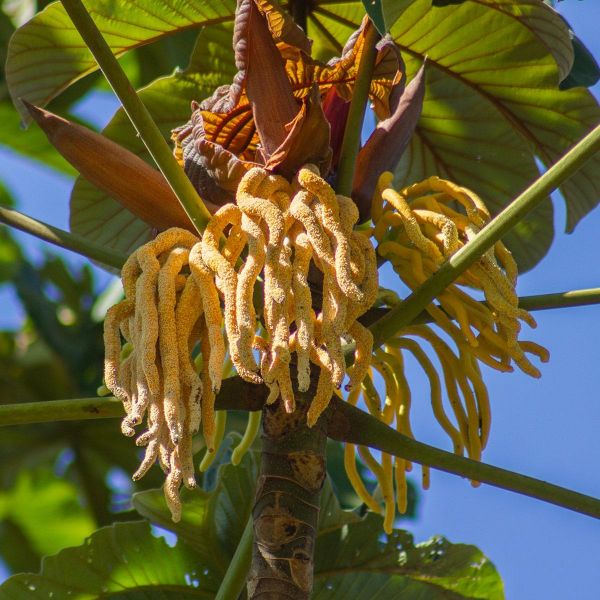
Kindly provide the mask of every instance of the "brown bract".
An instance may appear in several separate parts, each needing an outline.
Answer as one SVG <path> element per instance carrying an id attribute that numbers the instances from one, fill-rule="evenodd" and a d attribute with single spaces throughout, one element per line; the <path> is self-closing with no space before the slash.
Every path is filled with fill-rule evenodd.
<path id="1" fill-rule="evenodd" d="M 277 3 L 264 0 L 240 0 L 237 9 L 233 43 L 238 71 L 231 85 L 221 87 L 208 99 L 192 105 L 193 114 L 189 123 L 174 131 L 176 154 L 201 195 L 217 205 L 233 199 L 233 193 L 244 173 L 253 166 L 263 166 L 290 179 L 304 163 L 317 164 L 321 175 L 327 177 L 335 168 L 347 111 L 345 106 L 351 98 L 370 22 L 367 18 L 346 45 L 341 56 L 326 64 L 311 58 L 309 40 Z M 404 89 L 404 72 L 397 46 L 388 38 L 379 43 L 370 96 L 376 113 L 381 120 L 390 116 L 390 104 Z M 330 110 L 334 103 L 340 114 L 322 110 L 325 97 Z M 330 134 L 329 120 L 336 123 L 334 138 Z"/>
<path id="2" fill-rule="evenodd" d="M 171 227 L 180 227 L 194 232 L 194 227 L 162 174 L 137 156 L 104 136 L 52 113 L 23 101 L 33 118 L 63 157 L 89 181 L 116 200 L 139 218 L 153 227 L 162 230 Z"/>

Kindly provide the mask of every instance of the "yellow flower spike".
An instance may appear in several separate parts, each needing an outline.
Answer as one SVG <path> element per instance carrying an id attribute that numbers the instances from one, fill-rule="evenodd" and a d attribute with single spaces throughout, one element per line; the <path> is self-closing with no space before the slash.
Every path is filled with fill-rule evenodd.
<path id="1" fill-rule="evenodd" d="M 159 432 L 158 463 L 163 472 L 167 475 L 169 474 L 171 455 L 173 451 L 167 428 L 162 426 Z"/>
<path id="2" fill-rule="evenodd" d="M 231 456 L 231 463 L 235 466 L 239 465 L 247 452 L 254 442 L 258 434 L 260 427 L 262 415 L 261 411 L 250 411 L 248 417 L 248 419 L 245 431 L 241 440 L 237 446 L 234 449 Z"/>
<path id="3" fill-rule="evenodd" d="M 350 248 L 347 235 L 345 235 L 340 221 L 340 214 L 338 201 L 335 193 L 329 184 L 309 168 L 305 167 L 298 172 L 297 178 L 300 185 L 315 196 L 315 204 L 320 210 L 315 211 L 324 229 L 330 233 L 334 241 L 334 261 L 336 273 L 336 281 L 346 297 L 359 303 L 364 301 L 364 294 L 353 280 L 350 265 Z"/>
<path id="4" fill-rule="evenodd" d="M 226 235 L 225 242 L 222 249 L 222 253 L 225 258 L 234 268 L 242 252 L 246 245 L 245 235 L 242 229 L 241 222 L 233 223 Z"/>
<path id="5" fill-rule="evenodd" d="M 436 244 L 424 236 L 421 230 L 417 220 L 404 196 L 390 188 L 386 188 L 381 196 L 396 209 L 407 234 L 413 244 L 427 256 L 431 257 L 438 262 L 442 261 L 443 257 Z"/>
<path id="6" fill-rule="evenodd" d="M 396 417 L 397 423 L 397 429 L 404 434 L 414 439 L 410 419 L 410 413 L 412 398 L 409 384 L 404 371 L 404 360 L 400 351 L 396 348 L 385 346 L 385 360 L 391 365 L 393 373 L 397 383 L 399 393 L 398 398 L 398 404 Z M 412 470 L 412 465 L 409 461 L 405 461 L 407 471 Z"/>
<path id="7" fill-rule="evenodd" d="M 378 419 L 382 419 L 383 415 L 383 409 L 381 397 L 373 382 L 371 372 L 372 374 L 372 369 L 370 367 L 368 371 L 365 375 L 361 383 L 362 395 L 370 414 L 375 415 Z"/>
<path id="8" fill-rule="evenodd" d="M 440 302 L 446 311 L 457 321 L 464 336 L 469 345 L 474 347 L 478 347 L 478 340 L 471 328 L 469 316 L 465 304 L 459 300 L 456 296 L 448 292 L 443 292 L 439 298 Z"/>
<path id="9" fill-rule="evenodd" d="M 191 435 L 186 435 L 182 440 L 176 450 L 176 463 L 181 472 L 183 485 L 188 489 L 195 489 L 197 486 L 197 482 L 195 476 L 195 470 L 193 462 L 192 439 Z M 186 422 L 186 429 L 189 429 L 189 423 Z"/>
<path id="10" fill-rule="evenodd" d="M 346 443 L 344 450 L 344 463 L 345 471 L 352 486 L 359 498 L 372 511 L 376 513 L 381 513 L 381 507 L 366 488 L 358 472 L 356 465 L 356 446 L 352 444 Z"/>
<path id="11" fill-rule="evenodd" d="M 430 192 L 442 192 L 447 195 L 450 199 L 458 201 L 465 208 L 468 219 L 478 227 L 482 227 L 491 217 L 489 212 L 480 198 L 472 192 L 447 180 L 441 179 L 436 176 L 432 176 L 422 182 L 417 183 L 406 188 L 402 191 L 406 196 L 411 197 L 421 196 Z"/>
<path id="12" fill-rule="evenodd" d="M 290 212 L 295 219 L 302 224 L 307 234 L 314 251 L 321 263 L 321 269 L 324 274 L 329 274 L 335 278 L 335 268 L 331 258 L 333 254 L 330 241 L 317 217 L 310 207 L 311 201 L 311 195 L 304 190 L 300 190 L 294 195 L 290 208 Z"/>
<path id="13" fill-rule="evenodd" d="M 528 353 L 533 354 L 539 358 L 542 363 L 547 363 L 550 358 L 550 354 L 548 350 L 544 347 L 534 342 L 530 341 L 524 341 L 519 343 L 523 351 Z"/>
<path id="14" fill-rule="evenodd" d="M 222 322 L 222 316 L 219 297 L 212 274 L 202 258 L 202 244 L 198 243 L 192 249 L 189 256 L 189 265 L 199 291 L 204 312 L 204 320 L 206 325 L 209 344 L 211 350 L 210 359 L 206 358 L 205 363 L 207 364 L 209 379 L 208 383 L 214 394 L 219 391 L 222 378 L 222 366 L 225 359 L 225 344 L 221 330 Z"/>
<path id="15" fill-rule="evenodd" d="M 455 448 L 462 446 L 462 437 L 460 432 L 451 422 L 446 414 L 442 403 L 441 388 L 440 380 L 435 368 L 430 360 L 418 344 L 413 340 L 405 338 L 400 338 L 394 341 L 394 346 L 408 350 L 420 364 L 429 379 L 431 394 L 430 399 L 434 415 L 444 430 L 450 438 Z M 477 436 L 477 440 L 470 439 L 474 452 L 479 445 L 479 439 Z M 478 424 L 477 415 L 475 415 L 475 429 L 471 437 L 474 437 L 478 430 Z M 473 415 L 468 414 L 469 424 L 471 427 L 471 416 Z"/>
<path id="16" fill-rule="evenodd" d="M 369 237 L 359 232 L 354 232 L 353 237 L 361 252 L 364 257 L 365 263 L 364 277 L 360 283 L 363 293 L 363 301 L 359 303 L 350 302 L 347 311 L 347 327 L 349 327 L 354 320 L 366 312 L 373 304 L 377 298 L 379 287 L 379 277 L 376 253 Z"/>
<path id="17" fill-rule="evenodd" d="M 207 445 L 207 449 L 199 466 L 200 472 L 206 472 L 214 461 L 223 439 L 225 431 L 227 415 L 227 411 L 220 411 L 215 412 L 215 426 L 214 439 L 212 445 Z"/>
<path id="18" fill-rule="evenodd" d="M 237 204 L 242 211 L 250 217 L 256 220 L 262 220 L 266 223 L 268 230 L 268 238 L 265 267 L 265 296 L 273 297 L 276 302 L 280 303 L 284 302 L 286 291 L 278 286 L 277 269 L 279 254 L 285 234 L 285 220 L 282 212 L 277 205 L 270 200 L 270 194 L 282 188 L 279 180 L 269 176 L 267 171 L 259 167 L 255 167 L 246 173 L 239 184 L 236 195 Z M 256 196 L 260 187 L 264 197 Z"/>
<path id="19" fill-rule="evenodd" d="M 139 350 L 137 354 L 138 362 L 138 370 L 144 373 L 149 390 L 153 394 L 158 394 L 160 387 L 159 375 L 156 363 L 156 347 L 159 333 L 158 320 L 158 311 L 156 303 L 156 286 L 160 265 L 152 247 L 147 245 L 138 249 L 137 254 L 139 263 L 142 268 L 142 272 L 136 283 L 136 327 L 141 334 L 139 338 Z"/>
<path id="20" fill-rule="evenodd" d="M 323 307 L 322 312 L 319 316 L 321 325 L 319 338 L 323 341 L 330 355 L 332 363 L 332 376 L 335 387 L 339 389 L 345 375 L 345 359 L 342 347 L 340 336 L 343 332 L 343 327 L 346 317 L 346 299 L 335 281 L 325 276 L 323 284 Z"/>
<path id="21" fill-rule="evenodd" d="M 126 261 L 121 271 L 121 279 L 125 297 L 132 300 L 135 297 L 136 281 L 141 271 L 141 268 L 138 262 L 137 253 L 133 252 Z"/>
<path id="22" fill-rule="evenodd" d="M 363 379 L 367 373 L 370 365 L 373 347 L 373 336 L 369 329 L 365 327 L 357 321 L 354 321 L 348 331 L 354 340 L 356 345 L 354 356 L 354 364 L 348 369 L 349 381 L 345 388 L 347 391 L 351 391 L 361 384 Z"/>
<path id="23" fill-rule="evenodd" d="M 430 489 L 430 469 L 427 465 L 422 465 L 421 471 L 422 475 L 422 479 L 421 486 L 422 484 L 422 489 L 426 491 L 426 490 Z"/>
<path id="24" fill-rule="evenodd" d="M 382 452 L 382 465 L 379 465 L 370 452 L 369 448 L 362 446 L 358 446 L 359 454 L 367 466 L 374 474 L 378 482 L 382 492 L 384 503 L 384 521 L 383 525 L 385 533 L 390 534 L 393 528 L 393 521 L 395 514 L 395 503 L 393 493 L 393 485 L 392 481 L 393 474 L 390 469 L 391 465 L 391 456 Z"/>
<path id="25" fill-rule="evenodd" d="M 401 259 L 409 261 L 415 277 L 420 281 L 424 281 L 427 277 L 423 269 L 423 262 L 420 253 L 414 249 L 403 247 L 399 243 L 391 241 L 386 241 L 379 244 L 377 251 L 382 257 L 388 259 L 394 267 L 402 264 Z"/>
<path id="26" fill-rule="evenodd" d="M 261 379 L 252 369 L 252 365 L 243 364 L 237 347 L 239 335 L 236 313 L 236 302 L 237 274 L 232 266 L 219 250 L 219 241 L 224 228 L 230 224 L 241 222 L 241 210 L 233 204 L 226 204 L 215 213 L 205 229 L 202 239 L 202 258 L 206 264 L 218 277 L 217 284 L 224 297 L 224 305 L 225 327 L 229 344 L 230 355 L 238 373 L 244 380 L 254 383 L 260 383 Z"/>
<path id="27" fill-rule="evenodd" d="M 312 298 L 307 279 L 310 263 L 313 254 L 313 250 L 306 233 L 298 233 L 294 240 L 295 253 L 292 270 L 292 284 L 295 300 L 296 347 L 298 380 L 298 388 L 301 393 L 307 391 L 310 385 L 310 347 L 314 332 L 313 321 Z"/>
<path id="28" fill-rule="evenodd" d="M 266 256 L 265 249 L 265 237 L 259 225 L 251 218 L 245 214 L 242 214 L 241 224 L 247 238 L 248 246 L 248 255 L 238 276 L 238 284 L 236 292 L 236 312 L 239 334 L 239 343 L 238 347 L 241 360 L 251 367 L 253 371 L 257 368 L 255 359 L 252 353 L 252 347 L 256 326 L 256 316 L 253 299 L 254 287 L 258 277 L 264 265 Z"/>
<path id="29" fill-rule="evenodd" d="M 482 378 L 480 369 L 477 360 L 470 354 L 464 353 L 460 359 L 464 367 L 465 373 L 467 374 L 475 392 L 475 398 L 477 402 L 477 408 L 479 416 L 479 425 L 481 445 L 482 450 L 486 447 L 491 427 L 491 411 L 489 401 L 489 394 Z"/>
<path id="30" fill-rule="evenodd" d="M 201 293 L 193 276 L 189 276 L 177 303 L 175 315 L 175 322 L 177 329 L 177 344 L 179 359 L 179 367 L 185 382 L 189 389 L 189 405 L 191 413 L 189 426 L 190 432 L 194 433 L 198 430 L 201 417 L 199 396 L 200 397 L 202 390 L 201 380 L 196 371 L 195 366 L 191 358 L 191 345 L 195 344 L 196 340 L 193 334 L 195 326 L 203 311 L 200 299 Z"/>
<path id="31" fill-rule="evenodd" d="M 418 336 L 430 343 L 441 365 L 446 391 L 458 425 L 463 443 L 453 449 L 456 454 L 462 455 L 464 447 L 468 445 L 468 423 L 467 416 L 458 392 L 459 387 L 464 397 L 473 393 L 469 386 L 466 375 L 461 368 L 460 359 L 454 354 L 449 346 L 426 325 L 408 327 L 402 332 L 408 335 Z M 471 356 L 468 352 L 464 356 Z"/>
<path id="32" fill-rule="evenodd" d="M 381 453 L 381 459 L 382 463 L 383 479 L 381 483 L 385 508 L 383 529 L 386 533 L 390 534 L 393 529 L 393 523 L 395 515 L 395 502 L 393 484 L 394 475 L 393 470 L 393 460 L 392 456 L 386 453 Z"/>
<path id="33" fill-rule="evenodd" d="M 143 460 L 136 471 L 132 476 L 132 481 L 139 481 L 148 472 L 152 465 L 154 465 L 158 457 L 159 447 L 159 443 L 158 439 L 153 439 L 148 444 L 146 448 Z"/>
<path id="34" fill-rule="evenodd" d="M 375 223 L 379 222 L 383 213 L 384 205 L 382 194 L 384 189 L 391 187 L 394 176 L 391 172 L 385 170 L 379 177 L 374 194 L 371 207 L 371 218 L 374 224 Z"/>
<path id="35" fill-rule="evenodd" d="M 210 337 L 206 310 L 200 328 L 200 352 L 202 355 L 202 372 L 200 376 L 202 383 L 201 417 L 202 429 L 202 433 L 205 442 L 208 448 L 214 448 L 215 442 L 215 393 L 213 388 L 214 382 L 211 375 L 213 367 L 213 348 L 212 341 Z M 220 378 L 225 358 L 225 353 L 223 353 L 219 367 L 219 376 Z"/>
<path id="36" fill-rule="evenodd" d="M 119 400 L 123 401 L 127 400 L 129 395 L 120 383 L 119 370 L 121 359 L 121 342 L 120 323 L 131 314 L 134 308 L 133 301 L 129 299 L 126 299 L 107 310 L 104 325 L 104 342 L 105 350 L 104 373 L 104 379 L 106 386 Z"/>
<path id="37" fill-rule="evenodd" d="M 455 224 L 448 218 L 433 211 L 422 209 L 413 209 L 413 213 L 417 220 L 425 224 L 432 224 L 441 234 L 441 239 L 443 247 L 443 254 L 447 257 L 454 253 L 460 246 L 458 236 L 458 230 Z"/>
<path id="38" fill-rule="evenodd" d="M 178 274 L 189 258 L 189 250 L 181 248 L 175 248 L 171 252 L 160 271 L 158 278 L 158 305 L 160 358 L 163 380 L 163 399 L 165 419 L 174 445 L 178 444 L 183 433 L 183 405 L 181 395 L 178 345 L 177 334 L 177 322 L 175 318 L 175 310 L 176 298 L 175 281 Z"/>
<path id="39" fill-rule="evenodd" d="M 182 512 L 182 506 L 179 494 L 179 490 L 182 480 L 182 473 L 180 469 L 176 468 L 173 462 L 173 454 L 171 454 L 171 462 L 168 474 L 163 485 L 163 489 L 165 500 L 171 514 L 172 521 L 176 523 L 180 521 Z"/>
<path id="40" fill-rule="evenodd" d="M 293 304 L 293 298 L 289 292 L 292 286 L 292 277 L 291 248 L 287 239 L 281 249 L 279 255 L 279 262 L 277 271 L 282 288 L 287 290 L 286 298 L 283 303 L 277 303 L 272 308 L 271 312 L 273 320 L 272 327 L 273 325 L 271 344 L 271 349 L 276 361 L 282 363 L 287 371 L 289 376 L 289 363 L 290 359 L 289 344 L 289 329 L 290 321 L 289 317 L 290 309 Z M 266 309 L 267 299 L 265 299 L 265 307 Z"/>
<path id="41" fill-rule="evenodd" d="M 334 394 L 335 386 L 333 382 L 332 374 L 327 368 L 322 368 L 320 372 L 315 395 L 310 405 L 307 415 L 307 423 L 309 427 L 313 427 L 316 423 L 321 415 L 328 406 L 331 399 Z"/>

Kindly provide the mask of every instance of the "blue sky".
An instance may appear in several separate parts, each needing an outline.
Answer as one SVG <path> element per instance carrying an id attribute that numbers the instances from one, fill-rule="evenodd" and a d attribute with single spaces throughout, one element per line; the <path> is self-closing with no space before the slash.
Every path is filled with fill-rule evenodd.
<path id="1" fill-rule="evenodd" d="M 485 374 L 492 402 L 493 420 L 491 439 L 483 457 L 487 462 L 536 477 L 600 498 L 600 478 L 597 467 L 600 451 L 600 306 L 537 312 L 538 328 L 527 337 L 551 349 L 551 360 L 539 381 L 518 373 L 502 374 L 487 370 Z M 422 494 L 418 521 L 406 525 L 419 541 L 441 533 L 454 542 L 474 543 L 494 561 L 504 579 L 508 600 L 557 600 L 596 597 L 600 588 L 600 524 L 593 519 L 488 486 L 473 489 L 468 482 L 455 476 L 433 472 L 431 490 Z M 521 277 L 518 290 L 521 295 L 600 286 L 600 269 L 597 265 L 600 210 L 585 218 L 573 235 L 563 235 L 565 220 L 564 201 L 555 199 L 557 238 L 548 256 L 533 271 Z M 70 180 L 42 167 L 34 167 L 0 149 L 0 178 L 12 190 L 21 210 L 61 227 L 66 227 Z M 597 0 L 566 0 L 557 6 L 596 57 L 600 57 L 600 7 Z M 429 401 L 415 402 L 414 427 L 417 438 L 446 449 L 448 442 L 430 413 Z M 0 329 L 16 324 L 21 317 L 7 287 L 0 289 L 0 306 L 10 307 L 0 312 Z M 82 115 L 109 115 L 115 104 L 111 98 L 97 99 L 81 107 Z M 27 250 L 34 256 L 40 256 L 45 246 L 27 238 Z M 427 399 L 426 387 L 414 395 Z M 82 260 L 69 254 L 69 261 L 75 264 Z M 106 275 L 98 274 L 106 282 Z"/>

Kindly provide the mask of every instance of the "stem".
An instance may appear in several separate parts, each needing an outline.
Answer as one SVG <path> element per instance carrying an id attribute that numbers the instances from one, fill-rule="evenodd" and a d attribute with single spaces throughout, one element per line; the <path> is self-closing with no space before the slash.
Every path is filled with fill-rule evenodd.
<path id="1" fill-rule="evenodd" d="M 0 222 L 30 234 L 38 238 L 63 248 L 72 251 L 108 266 L 120 269 L 126 260 L 125 256 L 96 245 L 90 242 L 83 237 L 60 229 L 8 208 L 0 207 Z"/>
<path id="2" fill-rule="evenodd" d="M 600 518 L 600 500 L 530 477 L 456 455 L 416 441 L 401 434 L 370 415 L 334 397 L 330 402 L 331 409 L 327 429 L 327 436 L 335 440 L 368 446 L 394 455 L 450 473 L 541 500 L 580 513 Z M 121 403 L 113 397 L 49 401 L 0 405 L 0 425 L 9 425 L 56 421 L 119 417 L 125 415 Z M 243 382 L 238 376 L 224 380 L 222 389 L 217 398 L 216 406 L 220 411 L 229 408 L 239 410 L 259 410 L 267 397 L 266 387 Z"/>
<path id="3" fill-rule="evenodd" d="M 253 526 L 252 519 L 249 518 L 241 538 L 236 549 L 217 594 L 214 600 L 236 600 L 243 590 L 246 583 L 246 578 L 250 567 L 252 556 L 253 532 Z"/>
<path id="4" fill-rule="evenodd" d="M 551 309 L 593 305 L 600 303 L 600 288 L 591 288 L 554 293 L 526 296 L 519 298 L 519 307 L 529 311 L 547 310 Z"/>
<path id="5" fill-rule="evenodd" d="M 0 405 L 0 426 L 63 421 L 121 417 L 125 415 L 121 401 L 112 397 L 104 398 L 85 398 L 22 403 L 4 404 Z"/>
<path id="6" fill-rule="evenodd" d="M 129 82 L 123 70 L 81 0 L 61 0 L 66 11 L 97 62 L 104 75 L 122 104 L 124 109 L 158 167 L 168 182 L 183 208 L 199 233 L 201 233 L 211 216 L 192 184 L 177 162 L 163 136 L 147 109 Z"/>
<path id="7" fill-rule="evenodd" d="M 316 390 L 318 372 L 313 368 L 310 389 L 303 393 L 295 393 L 296 409 L 293 413 L 286 413 L 282 400 L 264 407 L 261 463 L 253 512 L 254 536 L 253 562 L 248 579 L 248 599 L 285 598 L 289 600 L 309 600 L 313 584 L 314 556 L 321 492 L 326 472 L 325 452 L 327 437 L 327 418 L 322 418 L 310 429 L 306 423 L 306 414 Z"/>
<path id="8" fill-rule="evenodd" d="M 554 190 L 571 176 L 590 158 L 600 149 L 600 126 L 597 127 L 579 142 L 499 214 L 467 244 L 446 261 L 435 274 L 420 286 L 407 298 L 385 316 L 370 327 L 375 339 L 375 346 L 379 346 L 405 326 L 412 322 L 427 305 L 461 274 L 478 259 Z"/>
<path id="9" fill-rule="evenodd" d="M 596 305 L 600 303 L 600 288 L 589 288 L 562 292 L 534 295 L 522 296 L 518 298 L 518 303 L 519 307 L 531 312 L 554 309 Z M 370 309 L 359 319 L 362 324 L 368 326 L 376 322 L 391 312 L 390 308 L 379 307 Z M 422 324 L 434 322 L 434 319 L 425 311 L 423 311 L 412 320 L 412 324 Z M 485 301 L 479 301 L 480 304 L 488 305 Z"/>
<path id="10" fill-rule="evenodd" d="M 416 441 L 396 431 L 365 412 L 334 397 L 331 402 L 334 412 L 330 419 L 328 434 L 332 439 L 368 446 L 386 453 L 457 475 L 544 501 L 583 514 L 600 519 L 600 500 L 527 476 L 453 454 Z"/>
<path id="11" fill-rule="evenodd" d="M 83 398 L 22 403 L 0 404 L 0 426 L 29 424 L 34 423 L 123 417 L 125 413 L 121 402 L 113 397 L 105 397 Z M 265 387 L 247 383 L 237 377 L 231 377 L 223 380 L 215 405 L 216 410 L 236 410 L 257 411 L 262 409 L 268 392 Z"/>
<path id="12" fill-rule="evenodd" d="M 364 116 L 377 54 L 376 46 L 380 36 L 373 24 L 369 21 L 363 51 L 359 65 L 358 72 L 351 101 L 342 144 L 336 186 L 337 193 L 347 196 L 351 196 L 355 168 L 355 164 L 359 149 Z"/>

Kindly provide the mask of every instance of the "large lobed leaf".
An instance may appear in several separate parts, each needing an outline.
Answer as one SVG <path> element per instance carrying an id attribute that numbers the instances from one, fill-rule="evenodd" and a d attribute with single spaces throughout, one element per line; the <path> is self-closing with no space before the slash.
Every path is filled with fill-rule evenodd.
<path id="1" fill-rule="evenodd" d="M 495 214 L 539 175 L 536 158 L 549 166 L 600 121 L 600 108 L 586 89 L 559 90 L 559 82 L 568 74 L 574 60 L 567 25 L 557 13 L 537 0 L 474 0 L 432 9 L 430 0 L 414 0 L 391 28 L 391 35 L 401 47 L 410 80 L 427 56 L 427 87 L 423 110 L 415 135 L 397 170 L 397 182 L 406 185 L 435 174 L 452 179 L 479 192 Z M 508 235 L 506 240 L 517 257 L 522 271 L 531 268 L 546 254 L 553 237 L 553 211 L 548 200 Z M 600 158 L 596 157 L 560 189 L 567 203 L 567 230 L 571 231 L 580 219 L 597 205 L 600 195 Z M 358 24 L 362 11 L 349 5 L 340 6 L 340 15 L 314 13 L 322 27 L 337 27 L 336 34 L 342 38 Z"/>
<path id="2" fill-rule="evenodd" d="M 546 165 L 553 163 L 600 120 L 599 106 L 586 89 L 559 90 L 558 83 L 568 75 L 573 63 L 573 49 L 565 21 L 547 5 L 536 0 L 470 0 L 433 8 L 430 0 L 415 0 L 410 3 L 381 0 L 379 5 L 387 28 L 401 47 L 410 77 L 428 56 L 426 99 L 416 134 L 396 173 L 402 186 L 435 174 L 453 179 L 479 193 L 496 213 L 539 175 L 536 158 Z M 38 103 L 48 99 L 96 67 L 59 6 L 51 6 L 13 35 L 8 77 L 13 97 L 21 95 Z M 171 6 L 160 17 L 152 0 L 112 3 L 98 0 L 90 3 L 96 20 L 116 54 L 192 26 L 231 20 L 234 1 L 207 1 Z M 315 1 L 308 17 L 308 33 L 314 40 L 314 55 L 322 59 L 339 52 L 349 35 L 357 28 L 365 11 L 362 2 Z M 78 231 L 95 236 L 96 241 L 127 251 L 145 240 L 147 228 L 118 208 L 101 216 L 96 192 L 83 185 L 77 191 L 90 211 L 85 219 L 76 213 L 72 219 Z M 549 200 L 506 238 L 524 271 L 545 256 L 553 237 L 553 213 Z M 600 192 L 600 158 L 594 158 L 561 189 L 567 202 L 568 232 L 598 203 Z M 164 130 L 186 121 L 190 111 L 185 110 L 181 78 L 176 77 L 148 90 L 146 98 Z M 182 99 L 177 113 L 169 100 Z M 108 134 L 124 140 L 116 126 Z"/>
<path id="3" fill-rule="evenodd" d="M 258 473 L 258 453 L 249 452 L 239 467 L 221 465 L 216 486 L 212 492 L 198 491 L 184 493 L 183 519 L 178 523 L 172 522 L 161 490 L 155 490 L 136 494 L 134 503 L 139 512 L 155 523 L 177 534 L 177 543 L 171 547 L 152 535 L 147 523 L 122 523 L 98 530 L 81 546 L 64 550 L 58 554 L 44 559 L 40 575 L 22 574 L 10 578 L 0 588 L 0 600 L 26 600 L 38 598 L 79 598 L 89 600 L 111 597 L 145 600 L 214 598 L 251 512 Z M 382 518 L 372 514 L 363 519 L 351 512 L 342 511 L 328 481 L 322 495 L 316 558 L 314 599 L 328 598 L 371 599 L 376 588 L 381 598 L 397 597 L 400 592 L 405 600 L 468 600 L 503 600 L 502 583 L 492 564 L 475 547 L 451 544 L 440 538 L 415 546 L 409 533 L 397 530 L 381 542 Z"/>
<path id="4" fill-rule="evenodd" d="M 0 588 L 0 600 L 30 600 L 42 598 L 75 599 L 126 598 L 130 600 L 184 600 L 198 598 L 211 598 L 215 596 L 199 588 L 200 580 L 194 555 L 182 543 L 170 548 L 164 540 L 153 536 L 147 522 L 116 523 L 98 530 L 81 546 L 64 549 L 56 555 L 44 558 L 40 574 L 19 574 L 8 579 Z"/>
<path id="5" fill-rule="evenodd" d="M 11 39 L 8 51 L 6 76 L 10 92 L 14 100 L 22 97 L 37 105 L 44 105 L 74 82 L 98 68 L 95 60 L 60 3 L 55 1 L 19 30 Z M 181 2 L 177 0 L 122 0 L 115 2 L 108 0 L 83 0 L 85 5 L 116 56 L 160 38 L 183 30 L 232 20 L 235 8 L 235 0 L 197 0 L 193 2 Z M 22 106 L 18 106 L 25 121 L 29 121 L 30 117 Z"/>

